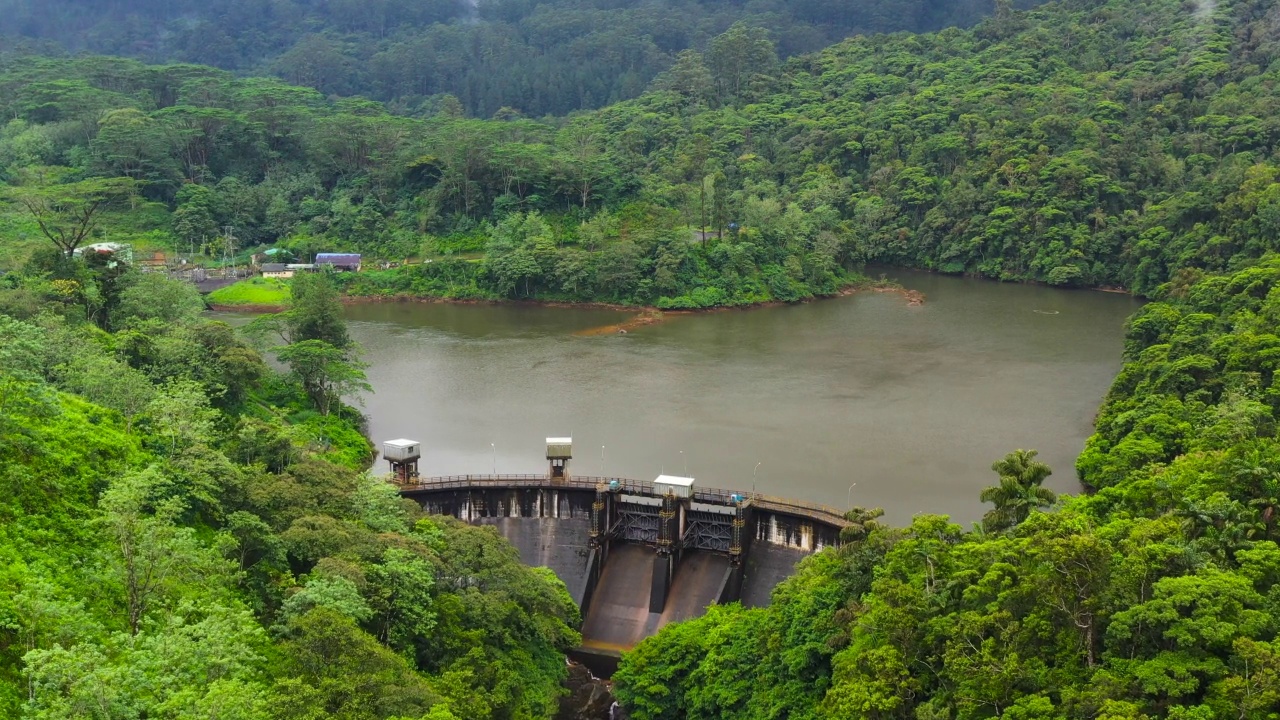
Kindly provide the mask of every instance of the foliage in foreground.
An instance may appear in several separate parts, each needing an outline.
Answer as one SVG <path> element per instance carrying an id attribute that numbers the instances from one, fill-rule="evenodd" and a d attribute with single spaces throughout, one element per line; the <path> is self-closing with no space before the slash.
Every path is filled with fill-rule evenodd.
<path id="1" fill-rule="evenodd" d="M 1110 393 L 1080 464 L 1080 473 L 1098 492 L 1065 500 L 1048 513 L 1035 490 L 1046 469 L 1020 450 L 995 465 L 1002 483 L 983 496 L 998 505 L 984 525 L 968 532 L 940 516 L 918 516 L 908 528 L 882 527 L 869 512 L 858 512 L 847 546 L 805 560 L 798 575 L 779 586 L 768 609 L 718 608 L 704 618 L 667 628 L 626 656 L 616 676 L 618 697 L 637 720 L 734 718 L 929 719 L 1015 718 L 1020 720 L 1269 718 L 1280 712 L 1280 447 L 1276 434 L 1280 397 L 1275 375 L 1280 336 L 1280 257 L 1238 272 L 1169 284 L 1129 322 L 1126 364 Z"/>
<path id="2" fill-rule="evenodd" d="M 576 610 L 562 582 L 521 564 L 515 550 L 494 532 L 422 515 L 390 486 L 365 472 L 371 453 L 344 392 L 314 398 L 297 371 L 278 375 L 224 323 L 205 320 L 193 287 L 184 283 L 92 266 L 58 256 L 50 269 L 34 263 L 0 298 L 0 717 L 113 720 L 120 718 L 266 720 L 436 720 L 549 717 L 557 705 L 566 649 L 578 643 Z M 284 320 L 293 347 L 350 347 L 332 289 L 319 277 Z"/>

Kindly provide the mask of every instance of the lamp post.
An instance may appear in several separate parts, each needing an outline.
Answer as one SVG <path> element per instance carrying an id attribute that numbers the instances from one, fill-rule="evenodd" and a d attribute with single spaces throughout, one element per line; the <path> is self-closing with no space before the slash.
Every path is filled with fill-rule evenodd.
<path id="1" fill-rule="evenodd" d="M 757 495 L 756 494 L 756 487 L 757 473 L 759 468 L 762 464 L 762 462 L 757 462 L 753 471 L 753 496 Z"/>
<path id="2" fill-rule="evenodd" d="M 687 466 L 687 458 L 686 458 L 683 450 L 679 451 L 682 460 L 683 466 L 683 472 L 684 476 L 688 477 Z"/>
<path id="3" fill-rule="evenodd" d="M 496 443 L 491 443 L 492 456 L 493 462 L 493 473 L 496 477 L 497 474 L 496 469 Z"/>
<path id="4" fill-rule="evenodd" d="M 852 503 L 851 496 L 853 488 L 858 484 L 855 482 L 850 485 L 848 489 L 847 498 L 847 506 L 852 510 Z"/>
<path id="5" fill-rule="evenodd" d="M 605 474 L 605 447 L 603 444 L 601 447 L 601 475 L 604 476 Z"/>

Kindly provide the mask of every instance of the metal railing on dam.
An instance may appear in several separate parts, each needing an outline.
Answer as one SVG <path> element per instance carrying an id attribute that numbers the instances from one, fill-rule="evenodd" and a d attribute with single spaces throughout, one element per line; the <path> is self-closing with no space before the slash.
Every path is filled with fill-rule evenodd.
<path id="1" fill-rule="evenodd" d="M 403 494 L 411 494 L 415 491 L 425 492 L 468 489 L 485 490 L 530 488 L 563 489 L 594 492 L 603 488 L 646 497 L 662 497 L 651 481 L 595 476 L 574 476 L 552 479 L 549 475 L 527 474 L 466 474 L 416 478 L 408 482 L 392 481 Z M 691 498 L 695 502 L 731 507 L 741 502 L 756 508 L 805 518 L 817 522 L 841 528 L 851 525 L 842 512 L 830 506 L 789 498 L 785 498 L 758 493 L 694 487 Z"/>

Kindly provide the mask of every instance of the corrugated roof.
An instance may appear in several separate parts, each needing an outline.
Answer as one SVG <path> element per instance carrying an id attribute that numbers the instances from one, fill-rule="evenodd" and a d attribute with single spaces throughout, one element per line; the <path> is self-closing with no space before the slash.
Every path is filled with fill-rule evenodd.
<path id="1" fill-rule="evenodd" d="M 269 272 L 284 272 L 288 270 L 288 265 L 281 263 L 266 263 L 262 265 L 262 270 L 264 273 Z"/>
<path id="2" fill-rule="evenodd" d="M 315 259 L 317 264 L 345 263 L 359 263 L 361 260 L 361 254 L 329 253 L 321 253 L 316 255 Z"/>
<path id="3" fill-rule="evenodd" d="M 419 444 L 418 441 L 403 438 L 383 442 L 384 446 L 397 447 L 404 448 Z"/>
<path id="4" fill-rule="evenodd" d="M 670 485 L 682 487 L 691 487 L 695 482 L 694 478 L 686 477 L 663 475 L 659 475 L 654 482 L 655 485 Z"/>

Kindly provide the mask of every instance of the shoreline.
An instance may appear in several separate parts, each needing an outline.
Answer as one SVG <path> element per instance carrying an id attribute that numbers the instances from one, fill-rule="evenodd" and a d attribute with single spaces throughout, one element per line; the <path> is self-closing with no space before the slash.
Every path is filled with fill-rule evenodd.
<path id="1" fill-rule="evenodd" d="M 1040 280 L 1004 280 L 973 273 L 952 273 L 935 269 L 903 266 L 873 265 L 864 266 L 864 271 L 874 268 L 878 270 L 889 271 L 902 271 L 947 277 L 951 277 L 985 281 L 1000 284 L 1009 284 L 1033 286 L 1068 291 L 1085 291 L 1124 295 L 1145 301 L 1150 299 L 1123 287 L 1110 285 L 1071 286 L 1055 285 Z M 880 276 L 884 277 L 886 273 L 881 271 Z"/>
<path id="2" fill-rule="evenodd" d="M 591 310 L 606 310 L 630 313 L 636 313 L 637 317 L 610 327 L 625 330 L 662 321 L 666 316 L 752 310 L 770 307 L 792 306 L 851 296 L 861 292 L 894 293 L 902 295 L 910 308 L 925 304 L 924 293 L 899 286 L 879 285 L 873 282 L 851 284 L 831 294 L 817 296 L 796 302 L 770 301 L 742 305 L 684 309 L 662 309 L 652 305 L 629 305 L 592 301 L 576 302 L 572 301 L 527 299 L 515 300 L 435 297 L 406 295 L 378 296 L 341 296 L 342 305 L 394 303 L 409 303 L 536 307 Z M 213 303 L 207 305 L 211 312 L 258 314 L 286 312 L 289 306 L 256 304 L 230 305 Z M 588 334 L 606 334 L 592 332 Z"/>

